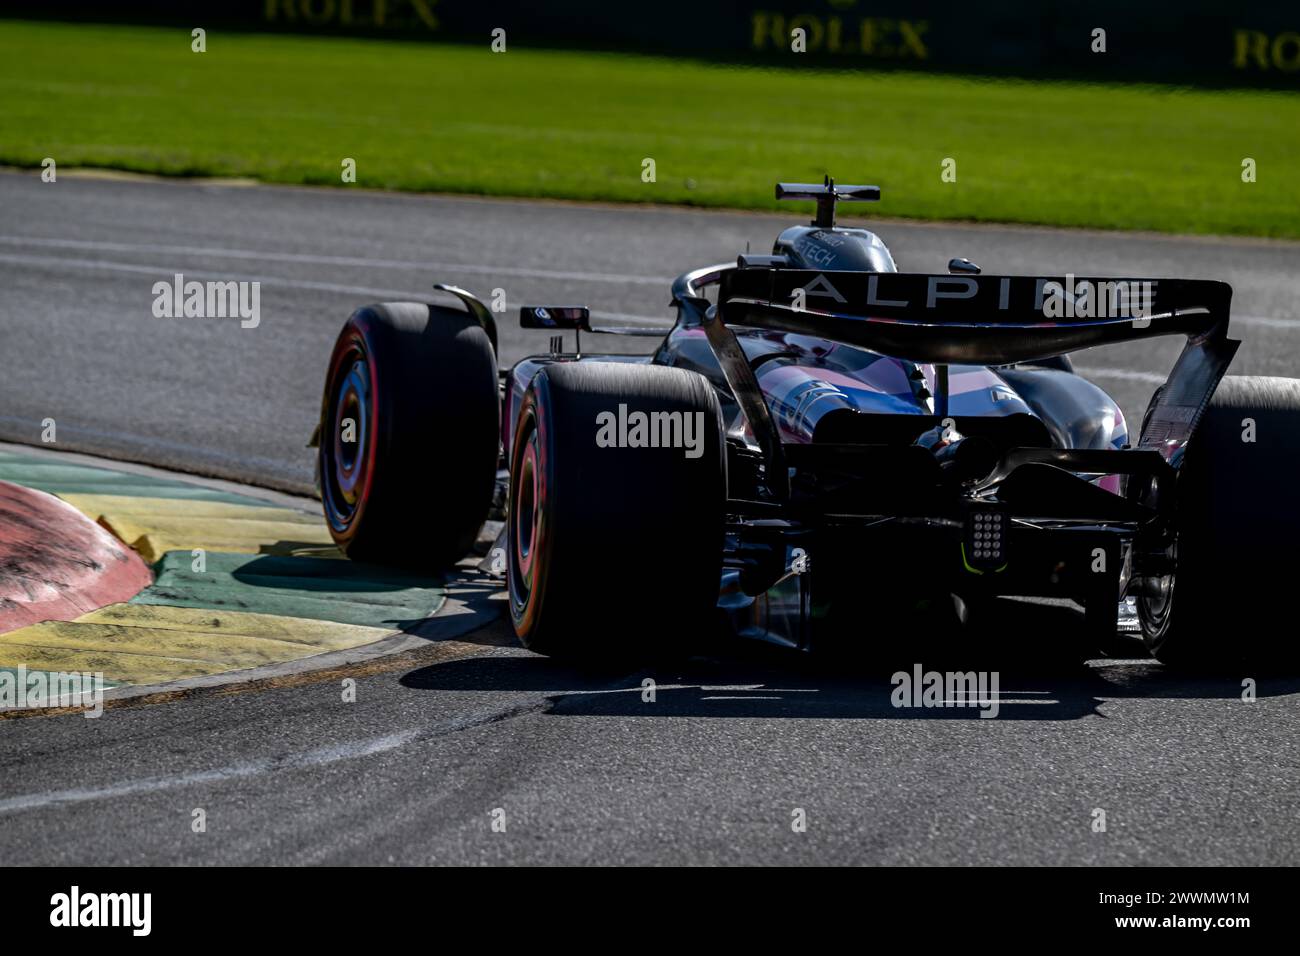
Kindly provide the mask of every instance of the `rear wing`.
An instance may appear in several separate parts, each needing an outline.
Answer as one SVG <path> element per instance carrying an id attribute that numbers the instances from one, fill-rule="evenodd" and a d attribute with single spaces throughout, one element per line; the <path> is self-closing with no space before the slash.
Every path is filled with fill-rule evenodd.
<path id="1" fill-rule="evenodd" d="M 756 377 L 730 325 L 799 333 L 837 341 L 903 359 L 936 364 L 1006 365 L 1042 359 L 1085 348 L 1172 334 L 1186 335 L 1187 343 L 1157 398 L 1142 432 L 1138 448 L 1157 451 L 1174 468 L 1240 343 L 1227 337 L 1232 289 L 1218 281 L 1153 278 L 1052 277 L 841 272 L 771 268 L 736 268 L 721 272 L 718 305 L 698 314 L 728 383 L 763 450 L 766 472 L 778 497 L 788 495 L 781 442 Z M 695 298 L 697 308 L 708 302 Z"/>
<path id="2" fill-rule="evenodd" d="M 922 362 L 996 365 L 1037 360 L 1084 348 L 1168 334 L 1201 335 L 1227 325 L 1232 288 L 1221 282 L 1185 279 L 934 275 L 895 273 L 827 272 L 787 269 L 736 269 L 722 275 L 718 306 L 725 324 L 803 333 L 833 339 L 892 356 Z"/>

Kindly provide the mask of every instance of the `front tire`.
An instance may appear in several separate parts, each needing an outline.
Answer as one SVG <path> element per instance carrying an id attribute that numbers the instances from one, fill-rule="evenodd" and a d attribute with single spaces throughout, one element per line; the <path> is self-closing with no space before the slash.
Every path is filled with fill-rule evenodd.
<path id="1" fill-rule="evenodd" d="M 1296 642 L 1285 623 L 1290 617 L 1300 520 L 1295 483 L 1300 470 L 1300 379 L 1231 376 L 1223 378 L 1186 450 L 1179 474 L 1175 573 L 1161 580 L 1159 595 L 1140 598 L 1137 603 L 1145 643 L 1153 655 L 1165 664 L 1200 669 L 1245 661 L 1264 666 L 1290 664 L 1296 661 Z"/>
<path id="2" fill-rule="evenodd" d="M 336 341 L 327 375 L 319 436 L 318 473 L 323 508 L 333 539 L 351 559 L 433 572 L 452 565 L 469 551 L 490 507 L 499 455 L 499 403 L 496 360 L 486 333 L 469 315 L 454 309 L 419 303 L 388 303 L 361 308 L 349 318 Z"/>
<path id="3" fill-rule="evenodd" d="M 708 380 L 692 372 L 659 366 L 586 362 L 551 365 L 537 373 L 523 399 L 512 443 L 507 572 L 512 621 L 523 645 L 546 655 L 624 659 L 677 654 L 697 644 L 716 621 L 723 544 L 726 488 L 725 453 L 718 399 Z M 685 426 L 689 415 L 694 447 L 612 447 L 598 443 L 599 423 L 620 415 L 620 405 L 628 415 L 666 413 Z"/>

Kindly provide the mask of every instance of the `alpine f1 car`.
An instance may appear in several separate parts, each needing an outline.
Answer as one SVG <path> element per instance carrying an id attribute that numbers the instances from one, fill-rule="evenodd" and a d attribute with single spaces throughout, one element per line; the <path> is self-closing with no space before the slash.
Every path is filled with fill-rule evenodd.
<path id="1" fill-rule="evenodd" d="M 1131 597 L 1149 650 L 1163 662 L 1199 663 L 1241 655 L 1272 661 L 1296 644 L 1265 625 L 1284 609 L 1299 535 L 1300 381 L 1224 375 L 1239 343 L 1227 337 L 1231 288 L 1213 280 L 987 276 L 967 259 L 953 259 L 945 274 L 900 274 L 883 240 L 868 230 L 835 226 L 836 202 L 879 199 L 874 187 L 824 184 L 778 184 L 776 197 L 817 202 L 816 220 L 781 232 L 772 251 L 686 272 L 671 285 L 677 319 L 670 329 L 593 328 L 585 306 L 532 306 L 521 309 L 522 326 L 555 330 L 550 350 L 498 370 L 496 317 L 477 297 L 451 285 L 434 286 L 459 300 L 456 306 L 409 302 L 368 305 L 348 318 L 330 359 L 321 412 L 318 476 L 325 514 L 336 543 L 353 559 L 438 570 L 465 558 L 491 513 L 504 523 L 486 564 L 505 577 L 513 626 L 525 646 L 551 655 L 625 654 L 687 647 L 722 617 L 738 632 L 804 648 L 828 641 L 882 641 L 874 608 L 943 594 L 975 607 L 997 596 L 1047 596 L 1076 600 L 1099 639 L 1115 633 L 1119 605 Z M 1187 342 L 1135 433 L 1112 397 L 1071 369 L 1068 352 L 1171 333 Z M 600 355 L 581 351 L 581 333 L 648 335 L 660 340 L 648 356 Z"/>

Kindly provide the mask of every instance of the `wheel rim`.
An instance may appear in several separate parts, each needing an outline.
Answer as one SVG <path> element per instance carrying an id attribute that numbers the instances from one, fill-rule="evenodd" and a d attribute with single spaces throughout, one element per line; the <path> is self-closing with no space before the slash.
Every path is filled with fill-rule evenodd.
<path id="1" fill-rule="evenodd" d="M 512 553 L 511 570 L 514 596 L 518 605 L 526 605 L 534 584 L 534 575 L 540 538 L 541 502 L 542 493 L 537 431 L 534 426 L 518 449 L 519 457 L 516 476 L 512 482 L 511 523 L 511 541 Z"/>
<path id="2" fill-rule="evenodd" d="M 1157 639 L 1161 636 L 1166 626 L 1173 603 L 1175 584 L 1175 575 L 1171 573 L 1160 576 L 1154 579 L 1156 594 L 1145 594 L 1139 597 L 1136 603 L 1140 622 L 1147 637 Z M 1176 545 L 1169 549 L 1168 559 L 1176 564 Z"/>
<path id="3" fill-rule="evenodd" d="M 508 540 L 510 555 L 508 574 L 511 607 L 516 626 L 528 631 L 536 624 L 537 601 L 544 583 L 547 530 L 546 507 L 547 492 L 545 442 L 535 408 L 527 407 L 521 412 L 511 470 Z"/>
<path id="4" fill-rule="evenodd" d="M 530 578 L 533 558 L 533 549 L 536 532 L 537 469 L 536 464 L 536 446 L 535 434 L 525 448 L 519 476 L 519 493 L 516 503 L 519 517 L 514 541 L 516 561 L 525 580 Z"/>
<path id="5" fill-rule="evenodd" d="M 332 368 L 329 404 L 325 420 L 331 434 L 322 437 L 323 466 L 321 470 L 322 496 L 328 521 L 335 530 L 344 531 L 351 526 L 365 505 L 371 482 L 374 456 L 371 441 L 374 388 L 371 363 L 363 342 L 356 337 L 339 350 Z"/>

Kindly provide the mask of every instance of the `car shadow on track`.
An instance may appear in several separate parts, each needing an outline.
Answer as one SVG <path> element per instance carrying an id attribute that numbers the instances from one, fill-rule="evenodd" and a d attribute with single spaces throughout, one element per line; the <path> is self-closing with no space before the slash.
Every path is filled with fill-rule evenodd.
<path id="1" fill-rule="evenodd" d="M 691 660 L 647 666 L 632 672 L 576 666 L 526 653 L 451 661 L 413 671 L 401 679 L 404 686 L 424 690 L 520 691 L 546 695 L 553 715 L 805 719 L 980 720 L 983 713 L 1004 720 L 1069 720 L 1098 715 L 1105 703 L 1128 698 L 1242 700 L 1246 678 L 1257 698 L 1300 692 L 1300 675 L 1266 675 L 1226 661 L 1216 676 L 1178 673 L 1147 657 L 1105 658 L 1089 651 L 1082 639 L 1082 613 L 1069 608 L 1029 605 L 1002 608 L 992 628 L 948 627 L 930 622 L 906 632 L 891 631 L 871 646 L 806 654 L 753 641 L 731 640 Z M 941 690 L 927 698 L 921 689 L 934 673 L 944 680 Z M 974 699 L 947 691 L 966 686 L 978 687 Z M 955 685 L 947 682 L 949 674 L 960 675 Z M 975 685 L 962 684 L 967 675 Z"/>

